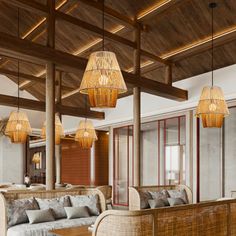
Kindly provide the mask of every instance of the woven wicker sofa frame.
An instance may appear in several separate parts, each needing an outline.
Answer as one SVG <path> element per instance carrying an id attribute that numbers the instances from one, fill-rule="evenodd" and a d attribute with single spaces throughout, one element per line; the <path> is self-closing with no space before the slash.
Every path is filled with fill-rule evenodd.
<path id="1" fill-rule="evenodd" d="M 167 190 L 180 190 L 185 189 L 185 190 L 187 194 L 189 203 L 191 203 L 193 202 L 193 198 L 191 189 L 185 185 L 162 185 L 158 186 L 154 186 L 136 187 L 129 187 L 129 210 L 141 210 L 141 203 L 140 192 L 151 191 L 159 191 L 164 189 Z"/>
<path id="2" fill-rule="evenodd" d="M 103 212 L 96 221 L 93 236 L 169 236 L 226 236 L 236 236 L 236 199 L 233 200 L 215 201 L 202 203 L 185 205 L 155 209 L 151 209 L 135 211 L 129 211 L 111 210 Z"/>
<path id="3" fill-rule="evenodd" d="M 81 188 L 79 189 L 63 190 L 41 191 L 33 191 L 13 190 L 8 192 L 2 193 L 0 193 L 0 236 L 6 236 L 7 234 L 7 201 L 10 200 L 23 199 L 27 199 L 33 197 L 41 198 L 44 199 L 48 199 L 55 198 L 67 195 L 89 195 L 98 194 L 100 202 L 101 210 L 102 212 L 106 210 L 106 202 L 104 194 L 98 189 L 94 188 Z"/>

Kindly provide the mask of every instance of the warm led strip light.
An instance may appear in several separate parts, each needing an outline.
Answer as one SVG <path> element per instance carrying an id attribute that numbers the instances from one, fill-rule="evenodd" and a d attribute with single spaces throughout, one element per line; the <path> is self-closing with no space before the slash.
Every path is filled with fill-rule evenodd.
<path id="1" fill-rule="evenodd" d="M 46 17 L 43 17 L 45 18 L 41 18 L 43 19 L 39 21 L 41 22 L 39 22 L 34 26 L 27 32 L 22 36 L 22 39 L 24 39 L 29 35 L 37 28 L 46 21 Z M 65 0 L 62 2 L 57 6 L 56 7 L 55 9 L 57 10 L 65 4 L 66 4 L 68 0 Z"/>
<path id="2" fill-rule="evenodd" d="M 139 20 L 150 14 L 155 11 L 164 6 L 172 1 L 173 0 L 164 0 L 166 1 L 159 2 L 155 4 L 155 5 L 151 7 L 146 10 L 145 10 L 138 15 L 137 18 Z"/>
<path id="3" fill-rule="evenodd" d="M 168 53 L 164 54 L 160 56 L 163 59 L 167 59 L 171 57 L 184 52 L 197 47 L 207 43 L 210 42 L 211 42 L 211 37 L 209 37 L 205 39 L 197 42 L 196 43 L 192 43 L 179 49 L 172 51 Z M 233 27 L 229 29 L 219 33 L 216 33 L 213 38 L 213 40 L 215 40 L 230 34 L 236 32 L 236 27 Z"/>

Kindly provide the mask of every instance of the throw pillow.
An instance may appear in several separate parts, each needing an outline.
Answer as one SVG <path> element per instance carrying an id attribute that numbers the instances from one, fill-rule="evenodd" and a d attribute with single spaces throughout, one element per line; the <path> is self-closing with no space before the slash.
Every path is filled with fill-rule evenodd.
<path id="1" fill-rule="evenodd" d="M 26 213 L 28 217 L 30 225 L 31 224 L 40 223 L 44 222 L 48 222 L 55 221 L 55 218 L 54 217 L 51 209 L 47 209 L 45 210 L 26 210 Z"/>
<path id="2" fill-rule="evenodd" d="M 168 191 L 170 198 L 182 198 L 186 205 L 187 204 L 189 203 L 187 194 L 185 190 L 186 189 L 181 189 L 183 190 L 168 190 Z"/>
<path id="3" fill-rule="evenodd" d="M 186 204 L 182 198 L 168 198 L 168 201 L 170 206 L 174 206 Z"/>
<path id="4" fill-rule="evenodd" d="M 66 217 L 66 213 L 64 207 L 69 207 L 71 206 L 69 196 L 62 196 L 64 197 L 49 199 L 44 199 L 36 198 L 37 201 L 40 209 L 42 210 L 51 209 L 53 214 L 54 214 L 55 219 L 67 218 Z"/>
<path id="5" fill-rule="evenodd" d="M 149 192 L 151 195 L 153 199 L 162 199 L 164 201 L 165 205 L 165 206 L 169 206 L 168 197 L 170 197 L 167 191 L 166 190 L 163 190 L 159 191 L 154 191 L 156 192 L 149 191 Z"/>
<path id="6" fill-rule="evenodd" d="M 161 207 L 165 207 L 166 206 L 164 201 L 161 199 L 151 199 L 149 200 L 148 201 L 148 202 L 150 206 L 151 209 L 160 208 Z"/>
<path id="7" fill-rule="evenodd" d="M 146 191 L 144 192 L 141 191 L 139 192 L 140 196 L 140 205 L 141 209 L 146 209 L 150 207 L 149 204 L 149 200 L 153 198 L 152 197 L 150 193 Z"/>
<path id="8" fill-rule="evenodd" d="M 29 198 L 31 199 L 22 199 L 9 201 L 7 204 L 8 226 L 9 227 L 19 224 L 26 223 L 28 222 L 28 218 L 26 214 L 26 210 L 34 210 L 39 209 L 38 205 L 35 199 L 33 198 Z"/>
<path id="9" fill-rule="evenodd" d="M 71 205 L 74 207 L 88 206 L 89 210 L 90 215 L 97 216 L 100 214 L 100 204 L 98 195 L 97 194 L 95 195 L 82 195 L 70 196 Z"/>
<path id="10" fill-rule="evenodd" d="M 87 206 L 83 206 L 81 207 L 65 207 L 65 210 L 67 215 L 67 219 L 83 218 L 90 217 L 89 210 Z"/>

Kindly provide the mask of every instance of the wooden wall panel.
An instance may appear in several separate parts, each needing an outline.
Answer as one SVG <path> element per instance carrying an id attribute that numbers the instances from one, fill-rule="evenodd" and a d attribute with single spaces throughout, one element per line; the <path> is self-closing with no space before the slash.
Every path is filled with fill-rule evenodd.
<path id="1" fill-rule="evenodd" d="M 82 185 L 90 185 L 90 149 L 88 150 L 84 150 L 79 147 L 78 143 L 72 140 L 62 140 L 62 161 L 61 165 L 62 177 L 62 182 L 65 183 L 75 184 Z"/>
<path id="2" fill-rule="evenodd" d="M 101 185 L 108 185 L 108 183 L 109 175 L 108 177 L 109 171 L 109 160 L 108 149 L 109 135 L 106 133 L 108 132 L 100 131 L 98 133 L 97 131 L 98 140 L 95 142 L 94 149 L 95 147 L 94 152 L 95 158 L 94 156 L 95 164 L 95 176 L 94 185 L 98 186 Z"/>

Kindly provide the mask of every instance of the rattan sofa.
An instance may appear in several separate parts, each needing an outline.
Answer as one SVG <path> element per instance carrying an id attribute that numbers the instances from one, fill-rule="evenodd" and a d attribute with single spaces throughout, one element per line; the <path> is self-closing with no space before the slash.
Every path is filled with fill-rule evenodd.
<path id="1" fill-rule="evenodd" d="M 9 191 L 4 193 L 0 193 L 0 236 L 6 236 L 7 234 L 7 201 L 9 200 L 24 199 L 28 199 L 32 197 L 44 199 L 48 199 L 55 198 L 67 195 L 93 195 L 97 194 L 99 197 L 100 204 L 101 210 L 102 212 L 106 210 L 106 202 L 104 194 L 98 189 L 94 188 L 79 188 L 81 189 L 63 190 L 41 191 L 13 191 Z"/>
<path id="2" fill-rule="evenodd" d="M 112 210 L 106 211 L 99 216 L 96 221 L 93 236 L 172 236 L 229 236 L 236 236 L 236 199 L 230 200 L 216 201 L 204 203 L 184 205 L 172 207 L 134 211 L 126 211 Z"/>
<path id="3" fill-rule="evenodd" d="M 191 189 L 185 185 L 162 185 L 158 186 L 153 186 L 135 187 L 129 187 L 129 210 L 141 210 L 141 198 L 140 194 L 141 192 L 152 191 L 160 191 L 164 189 L 167 190 L 180 190 L 184 189 L 186 192 L 188 199 L 188 203 L 190 203 L 190 205 L 193 201 L 193 198 Z"/>

